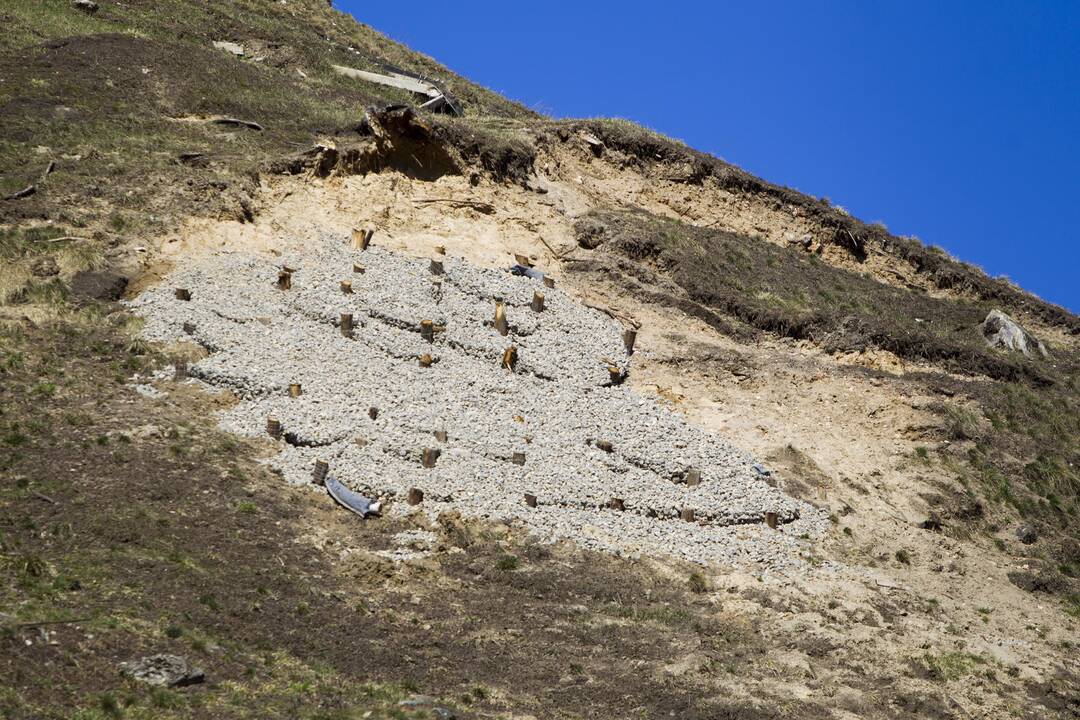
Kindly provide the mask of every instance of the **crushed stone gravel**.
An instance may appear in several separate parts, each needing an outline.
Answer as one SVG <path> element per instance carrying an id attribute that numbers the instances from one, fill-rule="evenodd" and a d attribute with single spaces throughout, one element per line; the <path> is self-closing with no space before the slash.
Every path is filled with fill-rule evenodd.
<path id="1" fill-rule="evenodd" d="M 281 422 L 280 452 L 268 461 L 290 484 L 310 484 L 315 460 L 324 460 L 344 485 L 388 504 L 384 512 L 459 510 L 465 516 L 520 522 L 545 540 L 570 539 L 587 548 L 629 555 L 675 556 L 699 563 L 756 564 L 779 570 L 801 565 L 807 540 L 822 536 L 828 523 L 824 513 L 773 488 L 752 457 L 622 383 L 632 368 L 618 325 L 608 316 L 535 279 L 477 267 L 453 257 L 443 258 L 444 274 L 432 275 L 428 262 L 374 246 L 359 252 L 343 236 L 323 235 L 321 241 L 280 257 L 237 252 L 215 254 L 178 269 L 128 304 L 145 322 L 143 336 L 156 342 L 197 342 L 210 354 L 187 368 L 191 378 L 233 392 L 240 401 L 220 415 L 221 427 L 241 435 L 265 438 L 268 416 Z M 504 303 L 509 333 L 502 337 L 493 324 L 496 302 Z M 424 492 L 423 503 L 411 507 L 403 501 L 412 487 Z M 290 290 L 276 287 L 281 268 L 292 269 Z M 352 314 L 354 331 L 346 338 L 340 327 L 342 313 Z M 505 349 L 515 346 L 517 360 L 511 370 L 502 366 Z M 435 336 L 429 341 L 419 332 L 421 320 L 431 320 Z M 432 468 L 421 463 L 424 449 L 439 451 Z M 545 295 L 543 311 L 531 310 L 534 291 Z M 684 482 L 689 469 L 700 471 L 699 484 Z M 765 525 L 765 512 L 776 513 L 777 529 Z M 190 301 L 176 298 L 176 287 L 190 291 Z M 301 395 L 290 397 L 289 385 L 300 383 Z M 422 355 L 431 355 L 431 366 L 421 367 Z M 342 280 L 351 282 L 351 294 L 342 291 Z"/>

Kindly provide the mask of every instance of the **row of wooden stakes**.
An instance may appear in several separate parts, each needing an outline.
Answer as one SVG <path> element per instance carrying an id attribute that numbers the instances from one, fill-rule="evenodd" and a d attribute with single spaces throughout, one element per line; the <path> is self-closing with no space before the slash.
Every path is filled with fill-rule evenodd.
<path id="1" fill-rule="evenodd" d="M 312 480 L 314 484 L 320 485 L 324 483 L 329 467 L 328 463 L 323 460 L 316 460 Z M 415 506 L 423 502 L 424 494 L 422 490 L 414 487 L 409 490 L 406 499 L 407 504 Z M 679 516 L 681 520 L 694 523 L 697 519 L 696 510 L 689 507 L 680 508 Z M 624 512 L 626 508 L 624 498 L 612 497 L 605 506 L 609 509 Z M 763 513 L 765 522 L 771 529 L 776 529 L 778 525 L 778 514 L 773 511 L 767 511 Z M 538 499 L 535 494 L 524 493 L 524 501 L 527 506 L 534 508 L 538 507 Z M 429 467 L 435 463 L 433 458 L 430 465 L 427 464 L 428 453 L 432 453 L 436 459 L 440 451 L 436 450 L 424 449 L 424 467 Z"/>

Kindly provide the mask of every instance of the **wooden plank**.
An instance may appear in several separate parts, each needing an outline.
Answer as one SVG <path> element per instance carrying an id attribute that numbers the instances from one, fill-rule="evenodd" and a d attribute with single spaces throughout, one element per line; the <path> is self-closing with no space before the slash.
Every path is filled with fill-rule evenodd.
<path id="1" fill-rule="evenodd" d="M 422 94 L 431 98 L 441 97 L 442 93 L 434 86 L 421 80 L 400 74 L 384 75 L 333 64 L 333 69 L 340 74 L 352 78 L 401 89 Z"/>

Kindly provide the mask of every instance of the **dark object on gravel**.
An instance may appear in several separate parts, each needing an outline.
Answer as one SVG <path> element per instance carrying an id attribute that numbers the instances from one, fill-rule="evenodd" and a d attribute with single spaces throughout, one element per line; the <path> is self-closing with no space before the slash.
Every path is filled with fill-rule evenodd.
<path id="1" fill-rule="evenodd" d="M 166 687 L 181 687 L 201 683 L 206 679 L 203 671 L 190 665 L 186 659 L 180 656 L 163 654 L 145 657 L 139 660 L 121 663 L 120 667 L 121 673 L 129 677 L 154 685 Z"/>
<path id="2" fill-rule="evenodd" d="M 98 4 L 92 0 L 73 0 L 72 4 L 74 8 L 93 15 L 99 8 Z"/>
<path id="3" fill-rule="evenodd" d="M 80 271 L 74 275 L 70 283 L 71 293 L 78 298 L 112 301 L 118 300 L 122 295 L 128 284 L 128 278 L 118 273 L 107 271 Z"/>

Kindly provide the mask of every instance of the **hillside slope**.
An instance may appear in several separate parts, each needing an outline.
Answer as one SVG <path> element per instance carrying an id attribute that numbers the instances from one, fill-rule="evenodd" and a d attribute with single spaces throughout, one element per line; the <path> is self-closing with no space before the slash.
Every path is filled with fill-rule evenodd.
<path id="1" fill-rule="evenodd" d="M 0 9 L 0 410 L 0 669 L 4 717 L 737 717 L 741 718 L 1074 717 L 1080 713 L 1080 666 L 1075 655 L 1080 615 L 1080 318 L 954 258 L 621 120 L 550 120 L 476 85 L 318 1 L 99 0 L 93 13 L 67 0 L 13 0 Z M 387 510 L 362 523 L 313 488 L 289 486 L 273 469 L 286 452 L 289 480 L 329 446 L 317 434 L 272 442 L 260 433 L 230 434 L 217 421 L 244 412 L 244 353 L 280 369 L 297 367 L 275 322 L 312 323 L 337 343 L 338 278 L 296 274 L 296 299 L 259 313 L 229 299 L 266 296 L 244 288 L 280 265 L 350 255 L 361 331 L 412 335 L 413 313 L 371 274 L 379 267 L 422 268 L 445 252 L 449 293 L 472 271 L 495 285 L 519 255 L 554 279 L 549 318 L 588 317 L 607 334 L 636 329 L 634 354 L 594 366 L 601 383 L 624 383 L 628 407 L 653 407 L 739 448 L 786 508 L 813 506 L 824 532 L 784 515 L 773 529 L 759 507 L 725 530 L 729 562 L 697 564 L 692 544 L 656 551 L 712 529 L 670 531 L 678 507 L 643 507 L 638 496 L 607 499 L 632 476 L 675 477 L 657 497 L 695 498 L 680 476 L 686 444 L 625 454 L 619 442 L 558 448 L 566 464 L 602 462 L 604 480 L 567 491 L 583 520 L 551 545 L 512 510 L 477 512 L 447 493 L 414 507 L 400 501 L 407 482 L 425 482 L 413 435 L 358 439 Z M 354 383 L 380 398 L 382 424 L 351 396 L 334 406 L 305 382 L 306 401 L 369 434 L 397 421 L 427 423 L 397 385 L 419 370 L 394 370 L 406 351 L 391 343 L 376 378 Z M 214 334 L 142 320 L 118 299 L 172 303 L 172 285 L 194 283 L 214 272 L 214 301 L 192 303 Z M 462 103 L 461 118 L 421 111 L 410 93 L 338 75 L 334 64 L 385 73 L 390 67 L 437 81 Z M 477 447 L 524 430 L 525 456 L 544 458 L 553 420 L 534 431 L 531 410 L 489 427 L 517 401 L 503 396 L 459 435 Z M 201 685 L 161 690 L 119 675 L 119 663 L 160 652 L 182 655 L 207 673 Z M 443 360 L 496 369 L 504 340 L 478 319 L 476 333 L 445 347 Z M 1028 332 L 1030 355 L 987 345 L 980 326 L 992 309 L 1006 312 Z M 527 371 L 533 325 L 525 285 L 505 301 Z M 656 540 L 634 552 L 608 519 L 616 508 Z M 355 228 L 373 230 L 371 260 L 347 246 Z M 497 477 L 485 494 L 513 485 L 517 464 L 500 464 Z M 587 344 L 568 332 L 557 349 L 568 358 Z M 482 314 L 499 292 L 481 288 Z M 226 382 L 206 369 L 232 367 Z"/>

